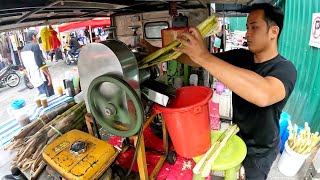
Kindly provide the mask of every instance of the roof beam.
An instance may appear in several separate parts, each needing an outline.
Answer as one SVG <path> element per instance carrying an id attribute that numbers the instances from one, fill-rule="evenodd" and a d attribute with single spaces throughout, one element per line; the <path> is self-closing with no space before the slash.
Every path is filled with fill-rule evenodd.
<path id="1" fill-rule="evenodd" d="M 41 7 L 28 12 L 28 13 L 22 16 L 16 23 L 20 23 L 26 19 L 30 16 L 36 13 L 41 11 L 46 8 L 53 6 L 62 1 L 63 0 L 58 0 L 56 1 L 51 3 L 46 6 Z"/>

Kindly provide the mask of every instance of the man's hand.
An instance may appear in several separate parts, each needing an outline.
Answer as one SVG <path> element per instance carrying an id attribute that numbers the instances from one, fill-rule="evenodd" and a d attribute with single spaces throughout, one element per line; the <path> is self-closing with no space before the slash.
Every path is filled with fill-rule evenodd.
<path id="1" fill-rule="evenodd" d="M 52 79 L 49 71 L 47 67 L 45 67 L 41 69 L 47 78 L 46 78 L 48 81 L 48 86 L 52 85 Z"/>
<path id="2" fill-rule="evenodd" d="M 202 65 L 202 63 L 208 61 L 208 59 L 212 56 L 209 51 L 208 51 L 204 41 L 198 29 L 196 28 L 190 28 L 189 31 L 182 34 L 177 39 L 180 43 L 184 45 L 186 47 L 180 48 L 174 48 L 175 51 L 181 52 L 188 55 L 192 61 L 196 63 L 197 64 Z M 188 41 L 184 39 L 185 36 L 188 40 Z"/>
<path id="3" fill-rule="evenodd" d="M 52 81 L 51 77 L 49 78 L 48 79 L 48 86 L 51 86 L 52 85 Z"/>

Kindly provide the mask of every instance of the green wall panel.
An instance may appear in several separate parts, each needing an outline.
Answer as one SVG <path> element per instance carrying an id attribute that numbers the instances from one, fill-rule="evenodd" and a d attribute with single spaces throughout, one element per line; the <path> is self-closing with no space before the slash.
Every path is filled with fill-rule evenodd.
<path id="1" fill-rule="evenodd" d="M 279 45 L 279 50 L 282 55 L 293 62 L 298 72 L 298 77 L 295 88 L 284 110 L 291 115 L 294 122 L 301 126 L 302 126 L 304 122 L 308 122 L 313 131 L 320 131 L 320 49 L 308 45 L 311 31 L 312 14 L 320 12 L 320 0 L 281 0 L 276 3 L 276 6 L 282 7 L 285 13 L 284 28 L 281 34 Z"/>
<path id="2" fill-rule="evenodd" d="M 247 17 L 231 17 L 229 18 L 230 24 L 230 28 L 231 32 L 234 32 L 235 30 L 246 31 L 246 25 Z"/>

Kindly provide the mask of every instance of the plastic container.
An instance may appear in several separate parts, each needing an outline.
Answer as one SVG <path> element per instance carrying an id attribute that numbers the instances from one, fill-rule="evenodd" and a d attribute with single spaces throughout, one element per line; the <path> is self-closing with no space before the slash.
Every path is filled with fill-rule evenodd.
<path id="1" fill-rule="evenodd" d="M 288 121 L 292 119 L 291 118 L 290 115 L 285 112 L 282 112 L 280 116 L 279 124 L 280 128 L 280 130 L 279 134 L 280 138 L 282 137 L 286 130 L 288 126 Z"/>
<path id="2" fill-rule="evenodd" d="M 216 92 L 219 94 L 223 93 L 225 89 L 225 86 L 220 82 L 216 82 Z"/>
<path id="3" fill-rule="evenodd" d="M 27 112 L 25 106 L 25 100 L 21 99 L 19 100 L 18 100 L 11 102 L 10 106 L 9 115 L 14 117 L 18 123 L 22 126 L 24 126 L 30 123 L 30 120 L 27 114 Z"/>
<path id="4" fill-rule="evenodd" d="M 210 129 L 213 130 L 219 130 L 220 128 L 220 122 L 219 105 L 219 95 L 215 92 L 214 92 L 212 97 L 210 101 L 209 102 L 209 107 L 210 123 Z"/>
<path id="5" fill-rule="evenodd" d="M 196 74 L 191 74 L 189 78 L 189 82 L 190 86 L 197 86 L 198 84 L 198 75 Z"/>
<path id="6" fill-rule="evenodd" d="M 286 112 L 282 112 L 280 116 L 279 125 L 280 129 L 279 132 L 279 136 L 281 140 L 281 146 L 280 153 L 282 153 L 284 149 L 285 143 L 287 141 L 288 137 L 289 134 L 287 129 L 288 125 L 288 121 L 291 120 L 290 114 L 289 116 Z"/>
<path id="7" fill-rule="evenodd" d="M 210 127 L 209 110 L 208 105 L 210 100 L 212 96 L 212 92 L 211 88 L 200 86 L 190 86 L 186 87 L 180 88 L 177 91 L 176 98 L 169 103 L 168 107 L 164 107 L 157 104 L 153 107 L 156 113 L 162 113 L 162 116 L 167 128 L 177 154 L 187 158 L 195 157 L 204 154 L 210 147 Z"/>
<path id="8" fill-rule="evenodd" d="M 285 144 L 285 149 L 282 154 L 279 160 L 278 164 L 278 168 L 280 172 L 286 176 L 294 176 L 299 170 L 307 158 L 309 157 L 310 153 L 305 155 L 300 154 L 295 152 L 289 147 L 287 141 Z"/>

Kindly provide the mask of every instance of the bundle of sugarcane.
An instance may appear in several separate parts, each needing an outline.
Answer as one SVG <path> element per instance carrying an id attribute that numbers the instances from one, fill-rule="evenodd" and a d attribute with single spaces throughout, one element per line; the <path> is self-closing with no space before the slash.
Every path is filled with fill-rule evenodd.
<path id="1" fill-rule="evenodd" d="M 305 155 L 311 152 L 314 147 L 319 143 L 320 139 L 319 134 L 318 132 L 312 133 L 311 132 L 307 122 L 305 122 L 305 128 L 298 133 L 298 127 L 295 123 L 293 127 L 291 121 L 289 121 L 288 124 L 289 135 L 288 140 L 288 146 L 294 151 L 300 154 L 304 154 Z"/>
<path id="2" fill-rule="evenodd" d="M 217 140 L 211 147 L 203 156 L 193 169 L 193 173 L 196 174 L 201 174 L 201 177 L 208 177 L 212 168 L 212 165 L 219 155 L 221 151 L 229 139 L 238 132 L 239 132 L 239 127 L 236 125 L 232 125 L 226 130 L 222 133 L 222 134 Z"/>
<path id="3" fill-rule="evenodd" d="M 71 107 L 75 105 L 74 101 L 73 101 L 62 104 L 61 106 L 60 106 L 42 115 L 37 119 L 24 127 L 23 128 L 18 134 L 14 136 L 13 140 L 5 147 L 5 150 L 16 150 L 22 146 L 24 141 L 26 140 L 24 139 L 33 135 L 37 132 L 49 122 L 55 118 L 57 116 L 61 114 Z"/>
<path id="4" fill-rule="evenodd" d="M 173 48 L 178 47 L 184 47 L 183 45 L 176 40 L 170 44 L 163 48 L 153 53 L 141 60 L 138 64 L 139 68 L 141 69 L 145 68 L 164 62 L 175 59 L 176 59 L 183 53 L 174 51 Z M 219 32 L 219 25 L 218 20 L 215 16 L 211 16 L 207 18 L 207 19 L 197 26 L 197 28 L 200 32 L 202 37 L 205 38 L 213 35 L 218 32 Z"/>
<path id="5" fill-rule="evenodd" d="M 81 128 L 85 124 L 84 117 L 86 112 L 86 108 L 84 102 L 75 105 L 62 114 L 51 121 L 41 128 L 38 132 L 31 136 L 27 138 L 25 138 L 25 142 L 22 144 L 23 148 L 20 148 L 12 162 L 12 165 L 20 168 L 22 171 L 31 170 L 30 173 L 32 178 L 36 178 L 40 173 L 45 166 L 46 165 L 42 158 L 41 154 L 46 146 L 51 143 L 63 134 L 73 129 L 77 129 Z"/>

